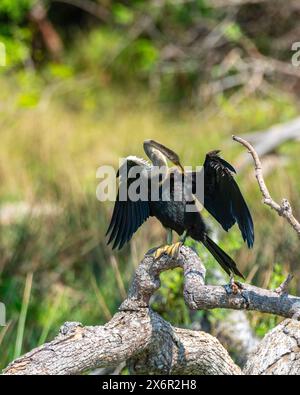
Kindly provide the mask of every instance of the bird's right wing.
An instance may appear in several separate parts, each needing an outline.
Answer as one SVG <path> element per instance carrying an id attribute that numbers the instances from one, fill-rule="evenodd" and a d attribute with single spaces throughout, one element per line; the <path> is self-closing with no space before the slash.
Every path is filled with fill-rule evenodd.
<path id="1" fill-rule="evenodd" d="M 124 244 L 129 241 L 138 228 L 145 222 L 150 215 L 150 209 L 148 201 L 141 199 L 134 201 L 129 199 L 128 189 L 133 182 L 138 180 L 141 176 L 141 172 L 136 172 L 140 175 L 131 176 L 130 170 L 135 166 L 142 166 L 141 161 L 137 161 L 133 159 L 126 158 L 125 162 L 121 166 L 117 174 L 118 178 L 120 175 L 120 187 L 116 199 L 110 224 L 106 233 L 109 236 L 108 245 L 113 241 L 113 249 L 116 248 L 121 249 Z M 120 190 L 126 185 L 125 196 L 120 199 Z M 148 166 L 145 163 L 144 166 Z"/>
<path id="2" fill-rule="evenodd" d="M 252 247 L 254 242 L 254 229 L 253 222 L 250 211 L 234 178 L 235 169 L 226 161 L 219 156 L 217 151 L 212 151 L 206 155 L 205 161 L 203 166 L 204 174 L 204 207 L 221 225 L 226 232 L 237 222 L 243 238 L 247 243 L 248 247 Z"/>

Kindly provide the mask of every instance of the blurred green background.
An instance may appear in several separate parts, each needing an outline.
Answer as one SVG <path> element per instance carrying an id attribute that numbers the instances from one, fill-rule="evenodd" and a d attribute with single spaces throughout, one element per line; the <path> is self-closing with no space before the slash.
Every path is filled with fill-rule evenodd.
<path id="1" fill-rule="evenodd" d="M 231 141 L 231 135 L 249 133 L 295 118 L 299 111 L 300 70 L 291 65 L 292 43 L 300 39 L 299 28 L 300 7 L 298 1 L 152 0 L 148 1 L 80 0 L 0 0 L 0 299 L 7 307 L 7 326 L 0 329 L 0 368 L 19 355 L 54 337 L 64 321 L 80 321 L 87 325 L 105 323 L 113 315 L 124 298 L 136 266 L 148 248 L 161 244 L 166 234 L 156 221 L 149 220 L 120 253 L 114 253 L 105 244 L 105 233 L 113 204 L 97 202 L 95 194 L 97 185 L 96 170 L 102 163 L 117 166 L 119 158 L 131 154 L 143 156 L 142 143 L 145 138 L 156 139 L 178 152 L 185 165 L 202 165 L 206 151 L 222 148 L 224 158 L 236 164 L 244 149 Z M 299 240 L 285 222 L 263 206 L 251 165 L 240 172 L 238 179 L 253 214 L 256 234 L 255 248 L 248 251 L 236 229 L 227 234 L 212 222 L 222 246 L 235 257 L 241 270 L 253 284 L 275 288 L 289 271 L 295 274 L 291 291 L 300 292 L 300 257 Z M 281 145 L 264 160 L 272 159 L 266 180 L 274 199 L 289 198 L 296 216 L 300 217 L 300 180 L 299 141 L 289 141 Z M 153 300 L 153 307 L 174 325 L 189 327 L 204 320 L 213 321 L 223 316 L 218 312 L 190 314 L 182 299 L 182 272 L 176 270 L 162 275 L 162 288 Z M 250 323 L 258 336 L 263 336 L 279 319 L 249 312 Z M 209 281 L 214 281 L 215 262 L 199 247 L 199 253 L 207 263 Z"/>

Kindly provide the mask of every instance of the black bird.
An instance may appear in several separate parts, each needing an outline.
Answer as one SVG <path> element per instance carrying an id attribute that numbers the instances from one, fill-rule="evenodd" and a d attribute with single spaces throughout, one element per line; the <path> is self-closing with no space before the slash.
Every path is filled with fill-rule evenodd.
<path id="1" fill-rule="evenodd" d="M 207 228 L 199 210 L 188 210 L 193 206 L 197 208 L 199 197 L 196 190 L 197 172 L 185 172 L 176 153 L 154 140 L 145 140 L 144 149 L 152 164 L 143 159 L 132 156 L 127 157 L 116 175 L 120 177 L 120 185 L 109 227 L 106 233 L 109 237 L 108 244 L 114 241 L 113 248 L 121 249 L 124 244 L 130 240 L 138 228 L 151 216 L 156 217 L 168 231 L 167 244 L 156 249 L 154 255 L 157 259 L 164 253 L 173 257 L 177 255 L 187 236 L 203 244 L 227 273 L 232 277 L 234 273 L 243 278 L 232 258 L 217 245 L 208 235 Z M 245 201 L 233 176 L 235 169 L 227 162 L 219 156 L 219 150 L 208 152 L 202 169 L 204 178 L 203 204 L 205 208 L 222 226 L 227 231 L 237 222 L 243 238 L 250 249 L 254 245 L 254 233 L 252 217 Z M 134 199 L 129 199 L 129 191 L 136 181 L 140 181 L 140 185 L 149 187 L 146 196 L 139 196 Z M 172 244 L 172 229 L 182 236 L 179 242 Z M 187 192 L 183 181 L 189 179 L 191 186 Z M 158 189 L 158 199 L 154 199 L 151 193 L 154 189 Z M 177 166 L 168 169 L 167 159 Z M 120 196 L 120 191 L 125 185 L 125 198 Z M 131 173 L 132 169 L 138 169 L 133 176 Z M 170 196 L 169 200 L 164 198 L 167 192 Z M 163 170 L 157 171 L 157 166 Z"/>

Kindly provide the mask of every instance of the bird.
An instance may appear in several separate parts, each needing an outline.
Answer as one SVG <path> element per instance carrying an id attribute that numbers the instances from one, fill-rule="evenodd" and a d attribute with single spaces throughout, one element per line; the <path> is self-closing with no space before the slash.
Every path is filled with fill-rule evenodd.
<path id="1" fill-rule="evenodd" d="M 220 156 L 220 150 L 214 150 L 207 153 L 201 170 L 186 171 L 182 165 L 179 157 L 173 150 L 154 140 L 145 140 L 143 144 L 144 150 L 150 161 L 134 156 L 127 156 L 116 174 L 120 179 L 119 188 L 115 202 L 111 220 L 106 233 L 108 237 L 107 245 L 113 242 L 113 248 L 121 249 L 125 243 L 130 241 L 133 235 L 149 217 L 156 217 L 167 231 L 167 243 L 154 249 L 153 254 L 155 259 L 159 259 L 164 253 L 173 258 L 177 256 L 187 237 L 203 244 L 232 280 L 235 275 L 244 278 L 233 259 L 211 239 L 207 226 L 200 211 L 203 206 L 219 223 L 225 231 L 229 231 L 236 222 L 245 241 L 250 249 L 254 243 L 254 227 L 252 217 L 246 202 L 234 178 L 236 172 L 233 166 Z M 139 181 L 138 193 L 136 197 L 131 197 L 129 191 Z M 203 188 L 197 190 L 197 177 L 202 174 L 204 182 Z M 180 236 L 179 241 L 173 243 L 173 230 Z M 145 192 L 143 197 L 140 191 L 145 187 Z M 172 167 L 168 167 L 168 161 L 172 162 Z M 155 199 L 152 192 L 156 192 Z M 184 187 L 186 183 L 190 188 Z"/>

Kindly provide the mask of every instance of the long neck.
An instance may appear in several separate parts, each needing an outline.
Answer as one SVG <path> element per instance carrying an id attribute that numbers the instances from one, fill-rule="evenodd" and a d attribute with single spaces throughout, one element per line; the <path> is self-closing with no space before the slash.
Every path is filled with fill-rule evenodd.
<path id="1" fill-rule="evenodd" d="M 156 168 L 152 172 L 151 176 L 157 175 L 158 173 L 162 174 L 162 181 L 164 181 L 167 176 L 168 172 L 168 164 L 166 158 L 161 152 L 150 145 L 151 144 L 144 143 L 144 150 L 146 154 L 151 161 L 154 167 Z"/>
<path id="2" fill-rule="evenodd" d="M 145 152 L 148 157 L 151 161 L 154 166 L 159 166 L 159 167 L 163 166 L 167 167 L 168 166 L 167 161 L 164 155 L 159 151 L 151 146 L 147 144 L 145 144 L 144 147 Z"/>

